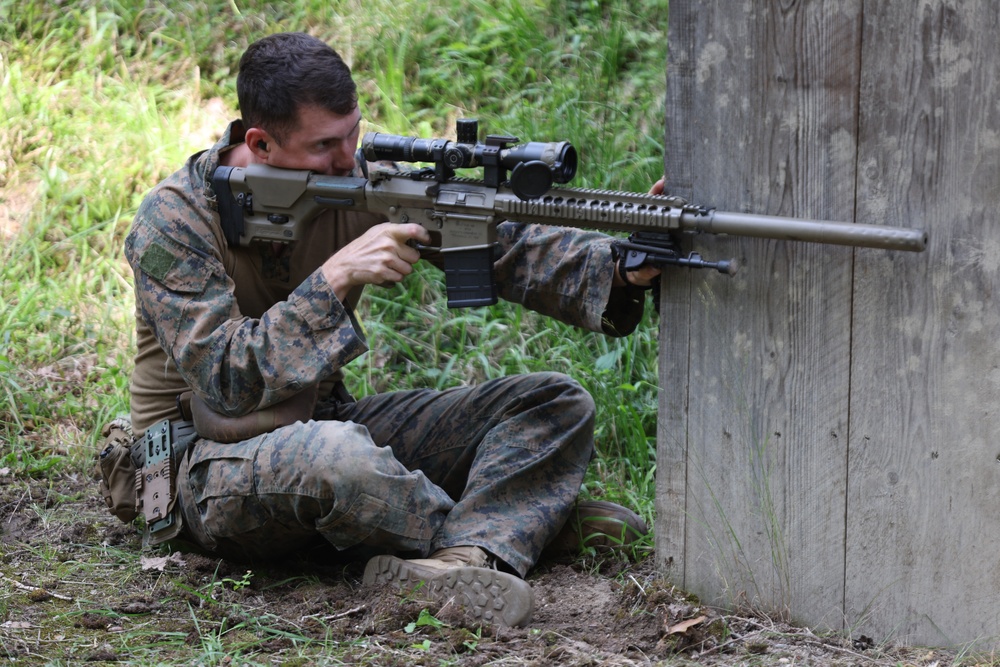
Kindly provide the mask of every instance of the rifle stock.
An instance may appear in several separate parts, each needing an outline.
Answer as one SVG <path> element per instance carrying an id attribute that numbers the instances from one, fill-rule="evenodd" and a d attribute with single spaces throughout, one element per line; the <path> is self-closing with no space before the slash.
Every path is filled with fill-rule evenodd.
<path id="1" fill-rule="evenodd" d="M 438 163 L 435 169 L 405 171 L 395 167 L 373 166 L 368 178 L 329 176 L 256 164 L 245 167 L 219 167 L 212 178 L 223 228 L 228 244 L 246 246 L 258 241 L 291 243 L 298 240 L 300 227 L 326 209 L 339 209 L 378 213 L 395 223 L 417 222 L 431 232 L 433 251 L 440 251 L 445 270 L 449 308 L 495 304 L 497 298 L 492 269 L 498 222 L 507 221 L 639 233 L 660 250 L 642 256 L 647 262 L 716 268 L 725 274 L 734 272 L 727 262 L 703 262 L 699 256 L 681 257 L 677 241 L 682 233 L 709 233 L 917 252 L 925 250 L 928 235 L 920 230 L 879 225 L 824 221 L 718 211 L 669 196 L 552 186 L 544 170 L 551 170 L 560 184 L 572 177 L 576 164 L 575 151 L 570 155 L 573 165 L 546 163 L 540 148 L 558 147 L 565 157 L 572 148 L 565 144 L 528 144 L 540 149 L 520 163 L 500 162 L 486 182 L 454 177 L 454 171 Z M 467 153 L 479 156 L 493 146 L 488 139 L 485 149 L 469 148 Z M 502 137 L 501 149 L 516 138 Z M 504 178 L 510 165 L 514 168 L 509 181 Z M 362 145 L 372 144 L 367 134 Z M 370 159 L 386 156 L 371 154 Z"/>

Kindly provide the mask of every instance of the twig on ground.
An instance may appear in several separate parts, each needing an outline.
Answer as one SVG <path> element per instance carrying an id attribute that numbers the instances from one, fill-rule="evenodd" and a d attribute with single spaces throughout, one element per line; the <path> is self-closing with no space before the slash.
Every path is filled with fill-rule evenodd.
<path id="1" fill-rule="evenodd" d="M 761 631 L 755 631 L 745 635 L 738 635 L 730 629 L 729 631 L 734 635 L 733 638 L 721 644 L 716 645 L 698 653 L 698 657 L 706 656 L 719 651 L 729 646 L 737 643 L 744 642 L 750 638 L 759 635 Z"/>
<path id="2" fill-rule="evenodd" d="M 367 609 L 367 605 L 361 605 L 336 614 L 323 616 L 321 617 L 323 621 L 332 621 L 337 620 L 357 614 Z M 313 615 L 309 616 L 304 616 L 299 620 L 302 622 L 308 619 L 315 619 L 319 617 L 318 615 Z"/>
<path id="3" fill-rule="evenodd" d="M 0 578 L 13 584 L 16 588 L 30 592 L 42 591 L 52 597 L 62 600 L 73 602 L 73 597 L 58 594 L 43 588 L 33 586 L 19 582 L 3 575 L 0 575 Z"/>

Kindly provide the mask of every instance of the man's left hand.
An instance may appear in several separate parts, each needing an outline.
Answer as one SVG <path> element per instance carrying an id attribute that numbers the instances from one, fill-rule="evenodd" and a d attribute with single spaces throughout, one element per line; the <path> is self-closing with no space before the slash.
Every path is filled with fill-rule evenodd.
<path id="1" fill-rule="evenodd" d="M 652 266 L 642 266 L 637 269 L 626 272 L 626 276 L 619 275 L 618 266 L 616 266 L 613 284 L 616 287 L 622 287 L 628 284 L 638 287 L 646 288 L 651 286 L 661 273 L 661 268 Z M 653 184 L 648 193 L 654 195 L 661 195 L 664 190 L 664 179 L 662 178 Z"/>

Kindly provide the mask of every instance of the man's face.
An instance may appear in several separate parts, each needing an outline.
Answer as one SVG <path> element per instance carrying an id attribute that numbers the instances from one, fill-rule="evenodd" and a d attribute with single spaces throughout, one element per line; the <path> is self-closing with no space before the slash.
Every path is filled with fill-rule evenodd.
<path id="1" fill-rule="evenodd" d="M 298 128 L 289 134 L 281 144 L 269 141 L 267 163 L 272 166 L 290 169 L 308 170 L 327 175 L 342 176 L 350 175 L 355 166 L 355 157 L 360 133 L 361 113 L 358 107 L 345 117 L 315 106 L 300 107 Z"/>

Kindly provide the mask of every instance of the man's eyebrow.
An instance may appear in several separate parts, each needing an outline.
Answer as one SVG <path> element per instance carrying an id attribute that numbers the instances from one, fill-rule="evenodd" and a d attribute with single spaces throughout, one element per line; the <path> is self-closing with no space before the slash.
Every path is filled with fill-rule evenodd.
<path id="1" fill-rule="evenodd" d="M 336 136 L 322 137 L 317 140 L 318 142 L 339 141 L 345 139 L 353 134 L 355 130 L 359 127 L 363 119 L 363 116 L 359 116 L 358 120 L 354 126 L 343 136 Z"/>

